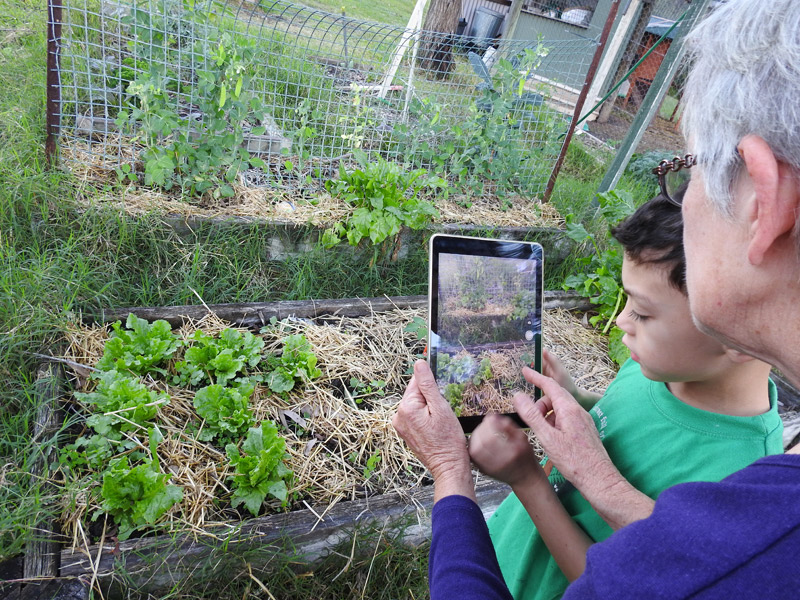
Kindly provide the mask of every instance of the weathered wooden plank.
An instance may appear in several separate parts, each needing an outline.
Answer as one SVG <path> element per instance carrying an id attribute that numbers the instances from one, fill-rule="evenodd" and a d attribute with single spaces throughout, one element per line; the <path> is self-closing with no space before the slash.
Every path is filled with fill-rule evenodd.
<path id="1" fill-rule="evenodd" d="M 61 578 L 86 578 L 96 574 L 98 584 L 113 597 L 122 592 L 118 578 L 124 572 L 126 585 L 144 593 L 157 594 L 192 578 L 220 576 L 229 577 L 247 564 L 256 571 L 267 570 L 281 558 L 303 568 L 315 565 L 336 547 L 356 535 L 381 531 L 383 536 L 404 544 L 417 545 L 430 538 L 430 513 L 433 503 L 432 485 L 404 493 L 395 493 L 354 501 L 340 502 L 329 509 L 303 510 L 263 517 L 208 531 L 206 536 L 187 535 L 146 538 L 90 547 L 87 552 L 66 550 L 61 555 Z M 511 490 L 504 484 L 486 479 L 477 485 L 478 502 L 487 519 Z"/>
<path id="2" fill-rule="evenodd" d="M 281 301 L 277 302 L 172 306 L 168 307 L 133 307 L 114 309 L 103 309 L 100 313 L 88 316 L 87 321 L 104 323 L 125 320 L 130 312 L 149 321 L 164 319 L 174 326 L 179 326 L 187 319 L 199 320 L 211 311 L 224 320 L 244 327 L 258 327 L 268 324 L 272 316 L 281 319 L 291 316 L 299 318 L 315 318 L 328 315 L 356 317 L 375 312 L 387 311 L 396 308 L 427 308 L 427 296 L 418 296 L 406 296 L 295 301 Z M 574 292 L 544 291 L 544 309 L 561 308 L 571 310 L 588 310 L 593 306 L 587 299 Z"/>
<path id="3" fill-rule="evenodd" d="M 61 377 L 60 366 L 52 363 L 45 363 L 38 368 L 35 390 L 40 403 L 32 430 L 32 446 L 40 448 L 31 469 L 32 485 L 38 485 L 43 481 L 43 495 L 52 484 L 47 483 L 48 475 L 48 466 L 52 460 L 54 445 L 48 441 L 59 430 L 60 422 L 58 410 L 58 403 L 61 393 L 59 382 Z M 26 545 L 23 569 L 23 578 L 26 582 L 23 588 L 21 597 L 27 598 L 46 597 L 54 598 L 50 578 L 58 577 L 60 564 L 60 545 L 58 541 L 60 531 L 54 518 L 48 516 L 37 525 L 30 540 Z"/>

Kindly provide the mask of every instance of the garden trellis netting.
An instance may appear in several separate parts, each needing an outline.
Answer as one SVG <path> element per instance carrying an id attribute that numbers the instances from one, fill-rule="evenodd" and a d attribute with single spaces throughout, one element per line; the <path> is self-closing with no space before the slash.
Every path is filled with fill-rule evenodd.
<path id="1" fill-rule="evenodd" d="M 104 174 L 167 189 L 232 191 L 232 185 L 293 191 L 323 186 L 340 168 L 381 158 L 440 176 L 465 193 L 541 196 L 556 163 L 575 106 L 574 90 L 560 82 L 584 70 L 598 41 L 490 40 L 408 29 L 335 15 L 282 1 L 147 0 L 141 1 L 51 0 L 50 17 L 59 60 L 51 60 L 51 85 L 59 93 L 48 104 L 49 133 L 57 135 L 61 163 L 85 174 Z"/>

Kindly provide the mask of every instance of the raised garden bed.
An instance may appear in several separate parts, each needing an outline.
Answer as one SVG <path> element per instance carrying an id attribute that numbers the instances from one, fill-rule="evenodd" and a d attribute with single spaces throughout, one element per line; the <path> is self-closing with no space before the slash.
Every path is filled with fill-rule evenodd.
<path id="1" fill-rule="evenodd" d="M 266 228 L 270 235 L 265 258 L 272 260 L 282 260 L 298 256 L 319 246 L 325 229 L 334 223 L 344 221 L 352 214 L 353 208 L 344 201 L 319 192 L 313 198 L 267 189 L 249 189 L 238 186 L 236 197 L 201 205 L 185 202 L 165 193 L 133 187 L 110 195 L 91 198 L 92 205 L 117 209 L 133 217 L 146 214 L 157 214 L 179 235 L 190 239 L 199 231 L 209 227 L 227 229 Z M 500 201 L 491 197 L 473 199 L 470 208 L 464 208 L 455 198 L 436 199 L 434 203 L 442 216 L 418 231 L 404 226 L 399 234 L 391 237 L 381 244 L 382 255 L 391 260 L 402 260 L 416 249 L 423 249 L 429 236 L 435 232 L 535 242 L 542 244 L 549 271 L 556 270 L 577 246 L 563 230 L 563 219 L 551 205 L 519 198 L 506 210 L 499 210 Z M 337 251 L 349 253 L 356 259 L 373 259 L 372 245 L 366 240 L 356 247 L 350 247 L 345 240 L 336 247 Z M 89 178 L 88 173 L 79 176 Z"/>
<path id="2" fill-rule="evenodd" d="M 391 427 L 390 420 L 407 381 L 406 369 L 421 350 L 421 342 L 408 325 L 424 320 L 426 297 L 414 297 L 111 310 L 95 317 L 98 324 L 112 322 L 133 313 L 149 321 L 163 318 L 185 335 L 197 324 L 219 330 L 226 323 L 256 331 L 271 324 L 287 327 L 286 332 L 303 331 L 319 356 L 319 366 L 325 374 L 314 384 L 267 408 L 263 391 L 253 406 L 260 419 L 270 415 L 284 435 L 298 481 L 290 487 L 297 493 L 285 509 L 276 501 L 266 503 L 263 515 L 251 519 L 247 511 L 230 509 L 229 498 L 203 505 L 201 497 L 215 486 L 187 483 L 188 465 L 198 460 L 161 457 L 163 471 L 173 473 L 171 484 L 183 485 L 185 502 L 166 512 L 153 528 L 145 527 L 135 533 L 145 536 L 119 542 L 113 521 L 91 523 L 87 516 L 98 505 L 88 490 L 63 496 L 65 511 L 60 527 L 67 540 L 64 550 L 42 561 L 42 548 L 32 548 L 25 562 L 37 567 L 25 570 L 28 576 L 57 577 L 56 583 L 81 580 L 85 593 L 92 585 L 119 595 L 123 587 L 156 594 L 190 578 L 224 573 L 226 577 L 249 568 L 261 573 L 280 556 L 298 565 L 312 565 L 340 542 L 372 530 L 415 545 L 427 537 L 432 496 L 427 476 Z M 602 388 L 614 373 L 604 356 L 602 342 L 560 307 L 586 306 L 584 299 L 565 294 L 548 293 L 545 326 L 550 344 L 575 368 L 583 361 L 584 385 Z M 85 386 L 89 367 L 100 357 L 108 329 L 89 320 L 70 334 L 70 350 L 64 354 L 73 387 Z M 334 383 L 353 374 L 364 382 L 378 376 L 358 359 L 381 355 L 382 394 L 371 394 L 352 382 Z M 326 431 L 307 394 L 313 386 L 316 393 L 327 386 L 327 404 L 318 413 L 339 414 L 342 431 Z M 500 484 L 485 481 L 479 482 L 479 497 L 487 516 L 508 492 Z M 43 392 L 53 406 L 63 396 L 51 375 Z M 394 330 L 405 350 L 391 350 L 386 339 L 388 330 Z M 168 412 L 161 426 L 168 439 L 172 436 Z M 333 335 L 339 351 L 321 350 Z M 334 459 L 335 467 L 322 467 L 323 453 Z M 361 403 L 352 403 L 357 391 L 364 392 Z M 587 354 L 593 354 L 594 367 L 588 368 Z M 381 460 L 368 462 L 378 448 Z M 352 449 L 363 448 L 362 456 L 352 456 Z M 307 422 L 299 428 L 295 416 Z M 66 410 L 75 411 L 76 405 L 69 403 Z M 54 597 L 52 586 L 44 597 Z M 87 480 L 86 488 L 99 484 Z M 353 346 L 342 347 L 342 338 Z M 183 426 L 172 429 L 191 431 Z"/>
<path id="3" fill-rule="evenodd" d="M 358 385 L 332 386 L 324 403 L 350 427 L 343 439 L 336 431 L 323 433 L 325 419 L 314 413 L 310 387 L 261 411 L 277 410 L 276 420 L 290 448 L 299 449 L 291 466 L 302 480 L 304 464 L 311 465 L 310 477 L 293 487 L 298 493 L 286 508 L 269 501 L 256 519 L 243 510 L 234 511 L 225 499 L 204 505 L 205 519 L 178 505 L 151 527 L 144 527 L 128 540 L 119 540 L 113 519 L 92 525 L 86 517 L 95 504 L 90 493 L 65 489 L 63 501 L 66 508 L 61 523 L 41 523 L 42 530 L 49 533 L 28 547 L 23 570 L 25 579 L 40 578 L 44 583 L 1 591 L 28 598 L 88 598 L 90 588 L 101 589 L 107 598 L 133 594 L 156 595 L 201 579 L 267 574 L 277 564 L 289 563 L 306 571 L 340 545 L 377 535 L 407 544 L 418 544 L 429 538 L 432 489 L 423 470 L 395 434 L 389 423 L 408 378 L 406 368 L 421 348 L 414 327 L 425 315 L 426 297 L 403 297 L 106 310 L 76 326 L 61 362 L 43 364 L 37 389 L 44 402 L 33 433 L 35 439 L 43 439 L 58 429 L 60 410 L 75 411 L 66 388 L 86 386 L 87 367 L 98 359 L 109 330 L 104 324 L 124 319 L 131 313 L 150 322 L 162 318 L 184 335 L 198 325 L 217 331 L 227 324 L 254 331 L 271 324 L 304 332 L 317 352 L 328 382 L 345 377 L 342 368 L 355 369 L 359 377 L 372 375 L 359 358 L 377 354 L 394 363 L 378 367 L 387 382 L 382 395 L 362 396 L 363 405 L 353 402 Z M 587 308 L 585 300 L 570 294 L 546 292 L 544 326 L 546 344 L 562 359 L 584 388 L 603 389 L 615 372 L 605 355 L 604 342 L 564 309 Z M 478 498 L 485 515 L 489 516 L 509 491 L 504 485 L 478 478 Z M 342 448 L 362 447 L 364 456 L 334 461 L 334 467 L 326 467 L 306 450 L 311 445 L 335 458 Z M 780 395 L 786 420 L 798 406 L 796 391 L 780 378 Z M 182 467 L 198 460 L 187 456 L 164 467 L 176 482 L 188 488 Z M 199 484 L 184 497 L 194 496 L 193 508 L 203 505 L 196 498 L 213 487 Z M 296 428 L 299 402 L 307 406 L 305 432 Z M 385 338 L 390 329 L 401 340 L 393 352 Z M 378 448 L 383 459 L 370 465 L 367 459 Z M 44 455 L 40 467 L 58 458 Z M 354 345 L 346 349 L 340 345 L 345 338 Z M 331 336 L 339 340 L 330 347 Z"/>

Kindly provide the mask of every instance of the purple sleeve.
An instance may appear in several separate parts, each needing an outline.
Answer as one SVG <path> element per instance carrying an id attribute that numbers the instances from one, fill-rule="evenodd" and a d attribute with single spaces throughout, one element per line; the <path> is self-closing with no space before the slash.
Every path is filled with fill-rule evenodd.
<path id="1" fill-rule="evenodd" d="M 432 538 L 429 563 L 430 600 L 490 600 L 494 599 L 513 600 L 503 579 L 483 514 L 477 504 L 464 496 L 453 495 L 443 498 L 435 504 L 432 513 Z"/>
<path id="2" fill-rule="evenodd" d="M 797 598 L 800 587 L 800 574 L 796 562 L 800 547 L 800 456 L 778 455 L 763 458 L 719 483 L 687 483 L 670 488 L 661 494 L 650 517 L 627 526 L 589 550 L 585 573 L 568 588 L 563 600 L 613 598 Z"/>

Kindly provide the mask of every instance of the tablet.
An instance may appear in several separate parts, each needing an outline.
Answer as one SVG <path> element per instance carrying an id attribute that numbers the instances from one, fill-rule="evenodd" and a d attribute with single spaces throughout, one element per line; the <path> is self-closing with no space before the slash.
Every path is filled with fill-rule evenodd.
<path id="1" fill-rule="evenodd" d="M 449 401 L 465 432 L 471 432 L 487 413 L 505 413 L 522 426 L 526 426 L 513 410 L 512 398 L 515 391 L 524 391 L 538 399 L 539 391 L 525 381 L 520 371 L 524 365 L 540 371 L 542 338 L 541 324 L 543 273 L 543 253 L 541 245 L 535 243 L 435 234 L 430 241 L 428 360 L 442 395 Z"/>

